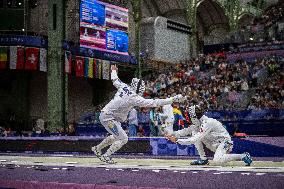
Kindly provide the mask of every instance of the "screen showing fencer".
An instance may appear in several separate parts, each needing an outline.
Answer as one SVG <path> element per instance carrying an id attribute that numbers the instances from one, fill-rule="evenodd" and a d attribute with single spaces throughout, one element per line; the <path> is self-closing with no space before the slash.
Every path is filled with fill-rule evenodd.
<path id="1" fill-rule="evenodd" d="M 120 7 L 106 3 L 95 0 L 81 0 L 80 7 L 80 46 L 93 49 L 126 55 L 128 55 L 128 9 Z"/>

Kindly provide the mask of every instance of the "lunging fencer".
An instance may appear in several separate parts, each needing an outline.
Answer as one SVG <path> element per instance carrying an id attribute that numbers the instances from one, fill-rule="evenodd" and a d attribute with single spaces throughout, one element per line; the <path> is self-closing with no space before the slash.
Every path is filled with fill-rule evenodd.
<path id="1" fill-rule="evenodd" d="M 174 101 L 178 101 L 184 97 L 181 95 L 176 95 L 176 96 L 164 99 L 146 99 L 142 97 L 143 93 L 145 89 L 145 84 L 142 79 L 134 78 L 132 80 L 130 86 L 124 83 L 118 78 L 116 65 L 111 65 L 111 79 L 114 85 L 118 90 L 113 98 L 102 110 L 99 118 L 101 123 L 111 135 L 105 138 L 99 145 L 92 147 L 92 150 L 99 159 L 104 162 L 111 164 L 116 163 L 112 160 L 111 155 L 120 149 L 123 145 L 127 143 L 128 137 L 126 133 L 121 126 L 121 122 L 125 121 L 130 110 L 134 107 L 154 107 L 163 106 L 168 104 L 172 104 Z M 101 150 L 108 146 L 110 146 L 107 151 L 103 155 Z"/>

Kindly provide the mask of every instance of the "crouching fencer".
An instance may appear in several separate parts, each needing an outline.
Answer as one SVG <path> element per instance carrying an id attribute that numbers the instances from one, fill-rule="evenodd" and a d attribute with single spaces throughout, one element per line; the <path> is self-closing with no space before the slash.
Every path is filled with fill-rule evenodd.
<path id="1" fill-rule="evenodd" d="M 199 106 L 197 105 L 193 105 L 188 108 L 188 110 L 192 124 L 188 127 L 177 131 L 168 132 L 170 130 L 166 130 L 167 132 L 165 132 L 164 136 L 168 139 L 174 142 L 181 137 L 187 136 L 189 137 L 194 135 L 198 133 L 200 129 L 201 123 L 201 121 L 196 117 L 195 112 L 195 108 Z M 203 147 L 201 141 L 195 141 L 194 144 L 197 149 L 197 151 L 202 151 L 203 149 Z M 200 154 L 200 156 L 202 159 L 206 159 L 205 154 Z"/>
<path id="2" fill-rule="evenodd" d="M 145 89 L 145 84 L 143 80 L 135 78 L 132 79 L 130 86 L 120 81 L 117 75 L 117 69 L 116 65 L 111 65 L 111 79 L 114 85 L 118 90 L 114 97 L 102 110 L 99 118 L 101 123 L 111 135 L 105 138 L 99 145 L 92 147 L 92 150 L 99 159 L 104 162 L 112 164 L 115 163 L 112 159 L 111 156 L 114 152 L 118 151 L 123 145 L 127 143 L 128 137 L 126 133 L 121 126 L 121 122 L 125 121 L 130 110 L 134 107 L 156 107 L 165 105 L 170 104 L 184 97 L 181 95 L 176 95 L 176 96 L 164 99 L 146 99 L 142 97 L 143 93 Z M 106 152 L 102 154 L 101 150 L 108 146 L 110 146 Z"/>
<path id="3" fill-rule="evenodd" d="M 190 137 L 186 139 L 176 139 L 180 136 L 167 136 L 167 138 L 174 142 L 184 145 L 194 144 L 199 154 L 200 159 L 192 162 L 191 165 L 205 165 L 209 163 L 208 159 L 207 159 L 204 151 L 203 144 L 211 151 L 215 152 L 212 163 L 222 165 L 228 162 L 238 160 L 243 160 L 246 166 L 250 166 L 252 162 L 252 158 L 250 157 L 249 153 L 237 154 L 229 154 L 233 148 L 233 143 L 229 134 L 222 124 L 222 123 L 215 119 L 208 117 L 204 115 L 205 111 L 205 106 L 199 105 L 201 106 L 195 106 L 195 113 L 193 117 L 196 117 L 200 122 L 200 128 L 198 132 L 194 134 Z"/>

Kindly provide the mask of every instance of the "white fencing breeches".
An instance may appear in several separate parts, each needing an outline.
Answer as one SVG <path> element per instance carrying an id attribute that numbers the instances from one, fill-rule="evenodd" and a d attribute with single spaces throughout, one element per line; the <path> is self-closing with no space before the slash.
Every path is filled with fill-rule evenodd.
<path id="1" fill-rule="evenodd" d="M 115 120 L 112 116 L 105 114 L 105 112 L 101 112 L 100 117 L 100 122 L 111 135 L 106 138 L 97 146 L 98 150 L 100 150 L 110 145 L 112 145 L 110 147 L 105 154 L 106 155 L 110 156 L 111 155 L 115 152 L 119 150 L 123 145 L 127 143 L 128 139 L 128 137 L 124 130 L 122 129 L 121 124 L 121 123 Z"/>
<path id="2" fill-rule="evenodd" d="M 213 162 L 213 163 L 220 164 L 222 164 L 221 165 L 231 161 L 240 160 L 244 157 L 245 157 L 245 154 L 228 154 L 231 150 L 232 152 L 233 145 L 232 141 L 228 141 L 224 140 L 226 141 L 221 142 L 219 146 L 218 146 L 214 155 Z"/>

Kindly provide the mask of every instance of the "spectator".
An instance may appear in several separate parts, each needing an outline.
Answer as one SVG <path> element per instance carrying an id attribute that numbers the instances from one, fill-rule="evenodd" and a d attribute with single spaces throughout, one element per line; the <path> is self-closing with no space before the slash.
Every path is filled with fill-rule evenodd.
<path id="1" fill-rule="evenodd" d="M 67 131 L 67 135 L 70 136 L 75 136 L 76 135 L 75 130 L 74 124 L 73 123 L 69 123 L 68 126 Z M 46 133 L 44 134 L 48 134 L 45 129 L 45 131 Z"/>
<path id="2" fill-rule="evenodd" d="M 241 85 L 241 89 L 242 91 L 246 91 L 250 89 L 249 88 L 248 84 L 246 80 L 242 80 Z"/>
<path id="3" fill-rule="evenodd" d="M 133 137 L 137 136 L 138 119 L 137 115 L 137 111 L 134 107 L 129 113 L 128 118 L 128 135 L 131 137 Z"/>
<path id="4" fill-rule="evenodd" d="M 139 123 L 138 121 L 139 126 L 142 126 L 145 134 L 147 136 L 151 135 L 150 134 L 150 116 L 148 108 L 141 108 L 141 110 L 138 115 L 138 117 Z"/>
<path id="5" fill-rule="evenodd" d="M 139 125 L 138 129 L 138 133 L 137 136 L 140 137 L 145 137 L 145 131 L 142 125 Z"/>
<path id="6" fill-rule="evenodd" d="M 155 108 L 152 108 L 150 111 L 150 134 L 151 138 L 153 136 L 158 136 L 159 132 L 159 127 L 162 123 L 161 119 L 159 115 L 160 112 L 161 114 L 161 108 L 159 107 Z"/>
<path id="7" fill-rule="evenodd" d="M 11 127 L 7 126 L 9 127 L 6 127 L 3 133 L 4 137 L 8 137 L 12 136 L 12 131 Z"/>

